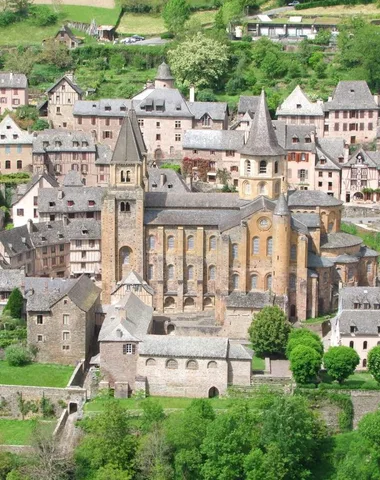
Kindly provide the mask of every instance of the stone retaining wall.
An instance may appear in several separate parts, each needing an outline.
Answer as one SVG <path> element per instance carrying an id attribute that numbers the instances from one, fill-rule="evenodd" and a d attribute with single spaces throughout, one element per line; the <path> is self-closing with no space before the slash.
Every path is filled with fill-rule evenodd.
<path id="1" fill-rule="evenodd" d="M 373 204 L 368 206 L 350 205 L 346 205 L 343 207 L 342 218 L 357 217 L 373 217 L 380 216 L 380 209 L 378 205 Z"/>

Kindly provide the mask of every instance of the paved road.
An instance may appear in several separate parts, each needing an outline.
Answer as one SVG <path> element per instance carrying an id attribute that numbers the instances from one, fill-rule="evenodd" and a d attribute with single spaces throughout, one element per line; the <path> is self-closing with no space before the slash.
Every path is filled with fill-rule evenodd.
<path id="1" fill-rule="evenodd" d="M 149 38 L 145 40 L 132 43 L 126 44 L 126 46 L 136 45 L 139 46 L 160 45 L 168 43 L 171 40 L 163 39 L 159 38 L 161 37 L 152 37 L 154 38 Z"/>

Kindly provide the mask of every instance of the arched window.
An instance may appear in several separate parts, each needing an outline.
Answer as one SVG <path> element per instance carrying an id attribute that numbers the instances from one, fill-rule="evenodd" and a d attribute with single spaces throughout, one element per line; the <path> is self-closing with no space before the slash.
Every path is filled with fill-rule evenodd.
<path id="1" fill-rule="evenodd" d="M 368 346 L 367 341 L 364 341 L 363 344 L 363 350 L 366 350 L 367 348 L 367 344 Z"/>
<path id="2" fill-rule="evenodd" d="M 270 274 L 268 274 L 266 278 L 266 290 L 271 290 L 272 286 L 272 275 Z"/>
<path id="3" fill-rule="evenodd" d="M 168 359 L 166 363 L 166 368 L 171 369 L 178 369 L 178 362 L 174 359 Z"/>
<path id="4" fill-rule="evenodd" d="M 272 237 L 269 237 L 267 240 L 267 256 L 271 256 L 273 252 L 273 241 Z"/>
<path id="5" fill-rule="evenodd" d="M 188 360 L 188 362 L 186 364 L 186 368 L 192 370 L 197 370 L 198 368 L 198 364 L 196 360 Z"/>
<path id="6" fill-rule="evenodd" d="M 237 259 L 238 257 L 238 244 L 232 244 L 232 259 Z"/>
<path id="7" fill-rule="evenodd" d="M 372 263 L 368 262 L 367 265 L 367 271 L 368 275 L 370 273 L 372 273 Z"/>
<path id="8" fill-rule="evenodd" d="M 290 274 L 289 281 L 289 287 L 291 290 L 295 290 L 296 288 L 296 275 L 294 274 Z"/>
<path id="9" fill-rule="evenodd" d="M 150 358 L 146 360 L 146 366 L 155 366 L 156 364 L 156 360 L 152 358 Z"/>
<path id="10" fill-rule="evenodd" d="M 250 278 L 251 284 L 251 290 L 253 290 L 257 288 L 258 280 L 258 275 L 256 274 L 252 274 Z"/>
<path id="11" fill-rule="evenodd" d="M 187 237 L 187 250 L 193 250 L 194 248 L 194 236 L 191 235 Z"/>
<path id="12" fill-rule="evenodd" d="M 250 195 L 251 193 L 251 186 L 249 182 L 244 182 L 243 185 L 243 191 L 245 195 Z"/>
<path id="13" fill-rule="evenodd" d="M 164 302 L 164 307 L 167 308 L 174 308 L 175 306 L 175 301 L 173 297 L 167 297 Z"/>
<path id="14" fill-rule="evenodd" d="M 216 250 L 216 236 L 211 236 L 209 240 L 209 249 L 212 250 Z"/>
<path id="15" fill-rule="evenodd" d="M 258 194 L 261 195 L 265 195 L 266 193 L 266 184 L 267 183 L 263 182 L 258 185 Z"/>
<path id="16" fill-rule="evenodd" d="M 167 269 L 168 275 L 168 279 L 171 280 L 174 278 L 174 266 L 172 265 L 168 265 Z"/>
<path id="17" fill-rule="evenodd" d="M 126 172 L 125 182 L 127 183 L 131 182 L 131 173 L 129 170 L 127 171 Z"/>
<path id="18" fill-rule="evenodd" d="M 172 249 L 174 249 L 175 242 L 174 240 L 174 236 L 168 236 L 167 241 L 167 248 L 171 250 Z"/>
<path id="19" fill-rule="evenodd" d="M 154 268 L 152 264 L 149 264 L 148 267 L 148 279 L 151 280 L 153 279 L 154 273 Z"/>
<path id="20" fill-rule="evenodd" d="M 149 235 L 148 240 L 148 246 L 150 250 L 153 250 L 155 247 L 155 237 L 153 235 Z"/>
<path id="21" fill-rule="evenodd" d="M 210 361 L 209 363 L 208 361 L 207 368 L 217 368 L 217 362 L 215 361 Z"/>
<path id="22" fill-rule="evenodd" d="M 130 212 L 130 204 L 127 202 L 121 202 L 120 205 L 120 211 L 124 213 L 129 212 Z"/>
<path id="23" fill-rule="evenodd" d="M 354 341 L 350 341 L 349 346 L 350 348 L 354 348 Z"/>
<path id="24" fill-rule="evenodd" d="M 250 160 L 246 160 L 245 165 L 245 174 L 248 176 L 252 175 L 251 174 L 251 164 Z"/>
<path id="25" fill-rule="evenodd" d="M 328 231 L 329 233 L 333 231 L 334 224 L 333 222 L 329 222 L 328 225 Z"/>
<path id="26" fill-rule="evenodd" d="M 278 172 L 278 161 L 275 161 L 274 166 L 274 173 L 277 174 Z"/>
<path id="27" fill-rule="evenodd" d="M 290 256 L 291 260 L 296 260 L 297 258 L 297 245 L 293 244 L 291 245 Z"/>
<path id="28" fill-rule="evenodd" d="M 362 365 L 364 368 L 367 367 L 367 359 L 363 359 L 362 364 Z"/>
<path id="29" fill-rule="evenodd" d="M 190 265 L 190 266 L 187 267 L 187 280 L 193 280 L 194 276 L 194 267 Z"/>
<path id="30" fill-rule="evenodd" d="M 124 183 L 125 181 L 124 171 L 122 169 L 120 172 L 120 179 L 121 183 Z"/>
<path id="31" fill-rule="evenodd" d="M 239 288 L 239 275 L 237 274 L 233 274 L 232 277 L 232 285 L 234 290 L 240 289 Z"/>
<path id="32" fill-rule="evenodd" d="M 267 173 L 267 162 L 265 160 L 261 160 L 263 161 L 260 161 L 259 168 L 259 172 L 260 174 L 264 174 Z"/>
<path id="33" fill-rule="evenodd" d="M 209 277 L 208 275 L 209 280 L 215 280 L 216 276 L 216 267 L 212 265 L 212 266 L 209 267 Z"/>
<path id="34" fill-rule="evenodd" d="M 252 240 L 252 250 L 253 254 L 259 254 L 259 246 L 260 242 L 259 237 L 254 237 Z"/>
<path id="35" fill-rule="evenodd" d="M 122 248 L 120 253 L 121 259 L 121 261 L 123 265 L 127 265 L 130 264 L 131 250 L 127 247 L 123 247 L 125 248 Z"/>

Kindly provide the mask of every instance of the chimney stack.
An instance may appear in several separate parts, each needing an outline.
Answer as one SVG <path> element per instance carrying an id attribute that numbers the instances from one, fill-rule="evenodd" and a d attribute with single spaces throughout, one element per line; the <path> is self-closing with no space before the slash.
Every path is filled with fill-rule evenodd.
<path id="1" fill-rule="evenodd" d="M 194 85 L 191 85 L 189 91 L 189 102 L 193 103 L 194 101 L 195 103 L 195 89 Z"/>
<path id="2" fill-rule="evenodd" d="M 69 225 L 69 220 L 67 215 L 63 215 L 63 225 L 65 226 Z"/>
<path id="3" fill-rule="evenodd" d="M 161 187 L 165 185 L 166 181 L 166 175 L 163 173 L 161 173 L 160 176 L 160 185 Z"/>
<path id="4" fill-rule="evenodd" d="M 30 219 L 28 219 L 27 224 L 27 229 L 29 234 L 31 234 L 33 231 L 33 221 Z"/>

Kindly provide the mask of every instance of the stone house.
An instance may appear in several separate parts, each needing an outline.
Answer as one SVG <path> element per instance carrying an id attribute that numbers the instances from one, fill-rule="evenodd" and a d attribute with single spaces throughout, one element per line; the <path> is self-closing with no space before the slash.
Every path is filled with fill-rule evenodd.
<path id="1" fill-rule="evenodd" d="M 377 95 L 372 95 L 366 82 L 364 81 L 340 81 L 329 100 L 324 105 L 325 117 L 324 136 L 329 137 L 338 137 L 343 138 L 348 144 L 363 143 L 370 143 L 376 138 L 378 121 L 379 109 L 378 99 Z"/>
<path id="2" fill-rule="evenodd" d="M 28 184 L 22 184 L 17 186 L 17 190 L 12 202 L 12 220 L 15 227 L 26 225 L 28 220 L 32 218 L 35 224 L 40 220 L 40 214 L 38 206 L 39 193 L 41 189 L 50 189 L 58 186 L 57 181 L 51 176 L 45 172 L 46 173 L 34 175 Z"/>
<path id="3" fill-rule="evenodd" d="M 42 173 L 46 170 L 50 175 L 55 175 L 61 184 L 65 176 L 73 170 L 80 173 L 82 185 L 97 186 L 101 173 L 108 169 L 107 163 L 110 153 L 106 146 L 102 146 L 100 151 L 101 157 L 99 159 L 98 149 L 91 134 L 79 131 L 45 130 L 34 137 L 33 144 L 33 169 L 34 173 Z"/>
<path id="4" fill-rule="evenodd" d="M 380 152 L 365 151 L 361 148 L 352 154 L 347 162 L 342 167 L 342 200 L 348 203 L 367 200 L 376 201 L 380 200 L 380 178 L 379 174 L 380 162 Z M 368 189 L 368 193 L 365 193 L 365 189 Z"/>
<path id="5" fill-rule="evenodd" d="M 0 115 L 5 113 L 6 110 L 10 111 L 14 110 L 20 106 L 28 105 L 28 82 L 26 77 L 24 74 L 0 72 Z"/>
<path id="6" fill-rule="evenodd" d="M 95 329 L 95 315 L 100 302 L 100 290 L 87 276 L 83 275 L 76 279 L 55 279 L 33 278 L 29 277 L 25 279 L 25 290 L 27 318 L 27 331 L 28 345 L 37 347 L 37 358 L 38 362 L 69 364 L 75 365 L 89 357 L 93 345 Z"/>
<path id="7" fill-rule="evenodd" d="M 91 363 L 99 365 L 102 378 L 101 386 L 115 388 L 115 396 L 127 396 L 140 390 L 153 395 L 200 397 L 210 397 L 226 393 L 228 385 L 237 385 L 246 386 L 250 385 L 252 352 L 241 345 L 231 343 L 228 338 L 206 337 L 208 338 L 171 335 L 156 335 L 151 333 L 154 320 L 152 307 L 130 289 L 121 299 L 107 307 L 107 313 L 99 334 L 99 354 L 91 360 Z M 142 285 L 142 279 L 132 271 L 128 278 L 135 283 L 134 288 Z"/>
<path id="8" fill-rule="evenodd" d="M 343 345 L 355 349 L 359 355 L 360 359 L 358 370 L 366 369 L 368 352 L 374 347 L 380 345 L 380 289 L 377 287 L 347 287 L 341 289 L 339 293 L 339 310 L 337 315 L 331 322 L 332 326 L 331 345 L 334 346 Z"/>
<path id="9" fill-rule="evenodd" d="M 323 108 L 323 101 L 318 101 L 314 103 L 310 101 L 299 85 L 298 85 L 286 99 L 282 103 L 277 109 L 276 114 L 278 120 L 283 121 L 287 124 L 300 125 L 312 125 L 312 127 L 317 136 L 321 138 L 324 136 L 324 120 L 325 116 Z"/>
<path id="10" fill-rule="evenodd" d="M 71 30 L 67 25 L 63 25 L 59 30 L 55 36 L 53 41 L 59 42 L 59 43 L 64 45 L 70 50 L 71 50 L 79 46 L 82 42 L 82 40 L 81 40 L 75 36 Z"/>
<path id="11" fill-rule="evenodd" d="M 27 225 L 0 232 L 0 258 L 7 268 L 19 268 L 24 267 L 26 275 L 30 276 L 55 277 L 62 277 L 77 276 L 84 273 L 98 279 L 101 271 L 100 246 L 100 222 L 90 219 L 81 219 L 69 220 L 66 216 L 63 220 L 48 222 L 42 222 L 34 224 L 32 220 L 28 220 Z"/>
<path id="12" fill-rule="evenodd" d="M 377 271 L 376 254 L 363 246 L 360 238 L 340 233 L 341 201 L 321 191 L 293 191 L 285 197 L 288 167 L 286 152 L 278 142 L 263 93 L 247 139 L 240 153 L 238 194 L 215 193 L 211 194 L 158 192 L 148 191 L 146 156 L 141 135 L 132 113 L 128 113 L 124 129 L 119 136 L 110 166 L 111 175 L 110 186 L 104 198 L 102 214 L 102 277 L 104 302 L 109 303 L 118 282 L 134 270 L 154 289 L 153 306 L 157 313 L 172 314 L 209 311 L 215 311 L 216 320 L 227 328 L 226 335 L 236 339 L 235 332 L 247 331 L 249 324 L 246 314 L 236 316 L 234 322 L 224 324 L 229 314 L 229 298 L 237 293 L 243 311 L 249 303 L 253 309 L 263 300 L 263 292 L 273 293 L 292 320 L 317 316 L 335 309 L 337 300 L 335 294 L 341 282 L 349 284 L 375 285 Z M 232 308 L 237 312 L 240 308 L 234 300 Z M 271 303 L 273 296 L 267 295 L 266 300 Z M 345 263 L 348 257 L 352 267 Z"/>
<path id="13" fill-rule="evenodd" d="M 315 187 L 317 190 L 321 190 L 344 201 L 344 197 L 341 192 L 342 182 L 342 169 L 343 165 L 348 159 L 349 150 L 348 146 L 344 140 L 339 138 L 318 138 L 316 146 Z"/>
<path id="14" fill-rule="evenodd" d="M 81 100 L 85 92 L 78 86 L 72 73 L 67 73 L 46 91 L 47 100 L 40 105 L 40 110 L 47 113 L 48 119 L 52 127 L 56 129 L 60 128 L 72 130 L 76 128 L 73 119 L 73 107 L 76 101 Z"/>
<path id="15" fill-rule="evenodd" d="M 70 219 L 92 219 L 99 221 L 101 217 L 102 198 L 105 190 L 100 187 L 85 187 L 81 182 L 79 172 L 75 171 L 70 171 L 64 178 L 62 187 L 48 188 L 42 188 L 39 193 L 38 200 L 38 209 L 40 221 L 48 221 L 61 220 L 66 216 Z"/>
<path id="16" fill-rule="evenodd" d="M 22 171 L 31 171 L 32 167 L 32 151 L 33 135 L 21 129 L 9 115 L 6 115 L 4 119 L 0 122 L 0 170 L 3 174 L 16 173 Z"/>

